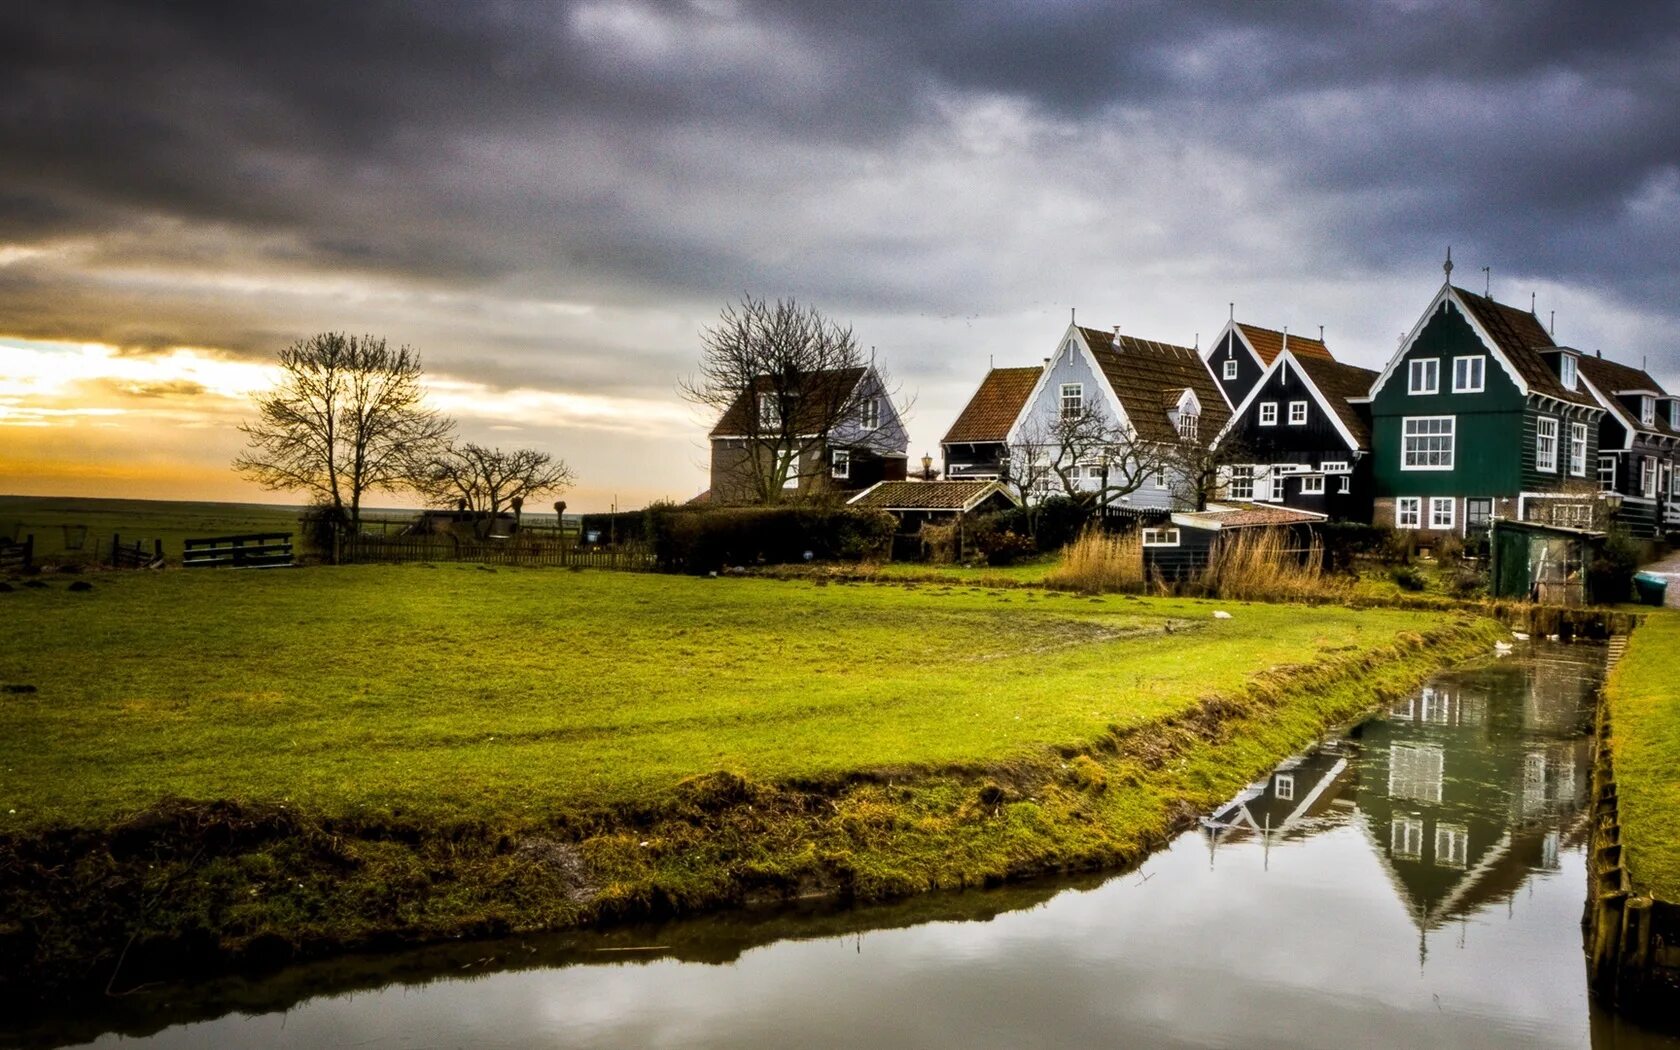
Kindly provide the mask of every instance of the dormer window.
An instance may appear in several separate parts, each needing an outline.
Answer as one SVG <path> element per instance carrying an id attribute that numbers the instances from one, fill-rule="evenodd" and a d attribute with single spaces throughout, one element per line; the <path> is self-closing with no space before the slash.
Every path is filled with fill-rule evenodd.
<path id="1" fill-rule="evenodd" d="M 758 407 L 761 428 L 772 428 L 779 427 L 781 423 L 781 415 L 779 401 L 774 393 L 764 393 L 759 395 Z"/>
<path id="2" fill-rule="evenodd" d="M 1083 412 L 1083 386 L 1079 383 L 1069 383 L 1060 385 L 1060 413 L 1062 419 L 1070 419 L 1078 417 Z"/>
<path id="3" fill-rule="evenodd" d="M 1655 400 L 1653 396 L 1645 395 L 1640 398 L 1640 421 L 1643 426 L 1650 426 L 1654 424 L 1655 416 Z"/>
<path id="4" fill-rule="evenodd" d="M 1577 386 L 1577 360 L 1574 354 L 1565 353 L 1560 356 L 1560 379 L 1566 390 L 1574 391 Z"/>
<path id="5" fill-rule="evenodd" d="M 1199 425 L 1199 415 L 1193 412 L 1185 412 L 1180 415 L 1178 427 L 1181 438 L 1187 441 L 1197 441 Z"/>

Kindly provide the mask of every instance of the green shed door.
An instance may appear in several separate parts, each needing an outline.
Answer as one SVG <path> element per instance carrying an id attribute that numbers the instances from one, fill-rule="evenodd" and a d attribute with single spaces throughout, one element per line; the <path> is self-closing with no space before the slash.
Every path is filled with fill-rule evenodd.
<path id="1" fill-rule="evenodd" d="M 1494 597 L 1527 599 L 1531 589 L 1529 574 L 1529 534 L 1520 530 L 1496 528 L 1493 533 L 1493 542 L 1495 549 L 1493 556 L 1497 569 L 1497 577 L 1493 582 Z"/>

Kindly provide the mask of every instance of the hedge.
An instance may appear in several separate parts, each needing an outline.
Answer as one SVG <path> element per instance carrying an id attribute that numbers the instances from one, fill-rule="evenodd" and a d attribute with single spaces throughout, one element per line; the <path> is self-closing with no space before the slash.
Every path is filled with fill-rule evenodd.
<path id="1" fill-rule="evenodd" d="M 808 506 L 719 508 L 702 510 L 650 509 L 648 523 L 654 554 L 661 568 L 670 571 L 705 572 L 736 566 L 803 562 L 808 554 L 812 560 L 857 560 L 888 557 L 897 519 L 884 511 Z"/>

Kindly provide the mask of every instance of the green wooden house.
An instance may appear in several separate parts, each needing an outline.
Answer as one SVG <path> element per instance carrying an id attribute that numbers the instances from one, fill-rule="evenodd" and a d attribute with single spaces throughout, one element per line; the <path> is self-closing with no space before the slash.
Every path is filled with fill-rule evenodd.
<path id="1" fill-rule="evenodd" d="M 1448 278 L 1370 389 L 1369 406 L 1372 423 L 1374 523 L 1437 537 L 1484 532 L 1494 516 L 1586 528 L 1602 524 L 1604 503 L 1597 493 L 1599 423 L 1605 411 L 1580 381 L 1578 351 L 1557 345 L 1533 313 L 1450 285 L 1451 260 L 1446 265 Z"/>

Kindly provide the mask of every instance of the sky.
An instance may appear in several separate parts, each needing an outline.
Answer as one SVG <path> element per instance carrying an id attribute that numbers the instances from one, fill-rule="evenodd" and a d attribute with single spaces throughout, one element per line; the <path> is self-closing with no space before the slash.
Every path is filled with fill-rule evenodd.
<path id="1" fill-rule="evenodd" d="M 1434 296 L 1450 244 L 1457 284 L 1555 316 L 1557 341 L 1648 368 L 1673 390 L 1680 378 L 1680 5 L 1630 2 L 1206 4 L 809 2 L 113 3 L 15 0 L 0 6 L 0 493 L 298 502 L 297 494 L 266 492 L 231 471 L 253 391 L 269 383 L 277 351 L 318 331 L 370 332 L 421 351 L 435 400 L 474 441 L 550 451 L 576 470 L 575 510 L 690 497 L 706 487 L 706 419 L 677 392 L 698 361 L 700 331 L 741 295 L 796 298 L 849 325 L 910 401 L 911 460 L 930 452 L 990 364 L 1034 364 L 1053 350 L 1073 308 L 1082 323 L 1185 345 L 1211 340 L 1234 302 L 1239 320 L 1324 335 L 1339 359 L 1378 368 Z"/>

